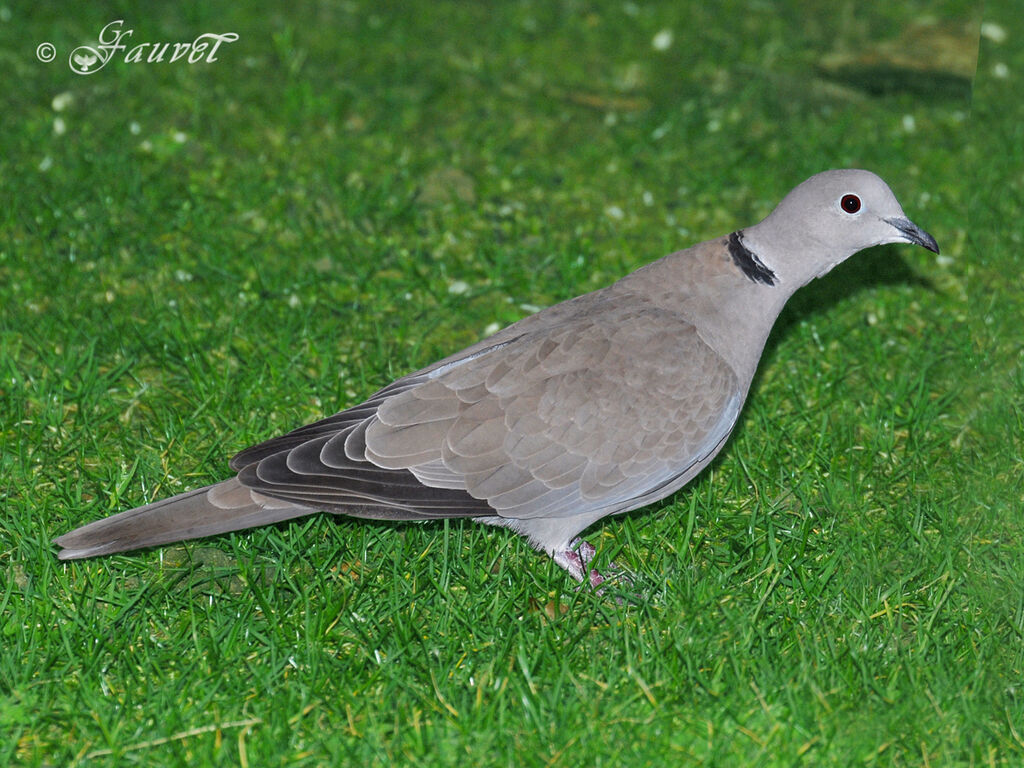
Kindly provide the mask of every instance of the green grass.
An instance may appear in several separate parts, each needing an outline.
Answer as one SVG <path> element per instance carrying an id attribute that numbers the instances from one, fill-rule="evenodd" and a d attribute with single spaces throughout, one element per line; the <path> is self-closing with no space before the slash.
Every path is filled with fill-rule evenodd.
<path id="1" fill-rule="evenodd" d="M 0 32 L 6 99 L 0 143 L 0 633 L 0 763 L 23 765 L 944 765 L 1012 766 L 1024 763 L 1024 373 L 1021 280 L 1024 43 L 1014 10 L 989 2 L 985 18 L 1008 32 L 1002 43 L 984 37 L 977 78 L 908 74 L 906 87 L 859 88 L 818 68 L 825 54 L 891 39 L 926 14 L 954 26 L 981 18 L 973 3 L 523 3 L 292 4 L 286 11 L 191 3 L 173 12 L 127 1 L 56 14 L 9 5 Z M 911 247 L 872 249 L 798 293 L 774 330 L 739 428 L 711 469 L 673 498 L 590 531 L 602 563 L 616 558 L 637 572 L 642 599 L 630 606 L 574 589 L 559 569 L 508 533 L 460 523 L 395 526 L 319 518 L 172 547 L 69 564 L 58 563 L 51 537 L 117 510 L 225 477 L 227 457 L 245 446 L 353 403 L 384 384 L 534 310 L 594 288 L 668 252 L 753 222 L 807 174 L 842 165 L 868 167 L 889 180 L 909 215 L 939 239 L 945 259 Z M 66 53 L 121 17 L 139 42 L 188 40 L 205 31 L 240 34 L 212 66 L 116 64 L 85 78 L 67 71 Z M 42 65 L 33 52 L 46 39 L 66 58 Z M 667 52 L 650 45 L 662 28 L 675 33 Z"/>

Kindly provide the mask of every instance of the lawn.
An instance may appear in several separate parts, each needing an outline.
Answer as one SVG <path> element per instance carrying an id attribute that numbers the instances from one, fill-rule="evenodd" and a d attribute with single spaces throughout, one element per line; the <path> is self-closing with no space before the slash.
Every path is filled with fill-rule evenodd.
<path id="1" fill-rule="evenodd" d="M 275 4 L 82 4 L 65 14 L 18 2 L 0 7 L 0 62 L 6 87 L 0 162 L 0 764 L 53 765 L 1008 766 L 1024 764 L 1024 300 L 1019 252 L 1024 234 L 1024 36 L 1008 3 L 937 2 L 852 3 L 508 2 L 299 3 Z M 910 217 L 938 238 L 942 256 L 905 245 L 869 249 L 796 295 L 775 327 L 738 429 L 708 472 L 667 500 L 590 530 L 601 563 L 617 560 L 638 574 L 631 603 L 576 589 L 561 570 L 510 533 L 461 522 L 394 526 L 319 516 L 254 531 L 82 562 L 59 563 L 52 537 L 107 514 L 226 477 L 229 455 L 251 444 L 355 403 L 385 384 L 540 308 L 599 287 L 664 254 L 758 221 L 797 182 L 826 167 L 869 167 L 889 181 Z M 117 18 L 134 32 L 128 44 L 191 41 L 203 33 L 237 33 L 212 63 L 112 61 L 90 75 L 72 73 L 67 55 Z M 56 61 L 36 57 L 41 42 L 54 45 Z"/>

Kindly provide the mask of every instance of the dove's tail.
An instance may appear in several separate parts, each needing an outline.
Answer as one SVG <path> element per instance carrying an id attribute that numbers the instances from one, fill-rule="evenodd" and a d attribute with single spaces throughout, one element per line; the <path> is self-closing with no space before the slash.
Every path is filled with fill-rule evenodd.
<path id="1" fill-rule="evenodd" d="M 159 545 L 233 531 L 282 521 L 315 513 L 315 509 L 268 497 L 242 486 L 235 477 L 222 482 L 165 499 L 90 523 L 55 539 L 55 543 L 63 548 L 57 556 L 62 560 L 82 558 Z"/>

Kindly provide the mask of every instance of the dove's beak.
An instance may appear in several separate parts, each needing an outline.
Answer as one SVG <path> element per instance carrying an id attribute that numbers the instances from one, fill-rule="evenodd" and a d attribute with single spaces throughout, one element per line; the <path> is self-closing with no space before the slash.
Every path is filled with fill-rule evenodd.
<path id="1" fill-rule="evenodd" d="M 913 244 L 919 245 L 937 254 L 939 253 L 939 247 L 934 237 L 906 218 L 892 218 L 884 220 L 901 233 L 906 242 Z"/>

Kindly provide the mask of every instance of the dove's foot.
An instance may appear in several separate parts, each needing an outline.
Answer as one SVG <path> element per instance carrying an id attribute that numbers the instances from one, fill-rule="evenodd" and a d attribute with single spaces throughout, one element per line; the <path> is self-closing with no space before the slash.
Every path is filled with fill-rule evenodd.
<path id="1" fill-rule="evenodd" d="M 556 563 L 570 574 L 572 578 L 581 583 L 589 583 L 591 587 L 598 590 L 599 595 L 603 590 L 599 589 L 603 583 L 614 581 L 618 585 L 627 585 L 632 583 L 632 579 L 628 571 L 615 563 L 611 563 L 606 571 L 607 576 L 601 573 L 596 569 L 587 567 L 597 551 L 595 547 L 585 540 L 577 538 L 571 541 L 566 549 L 554 552 L 552 556 Z"/>

